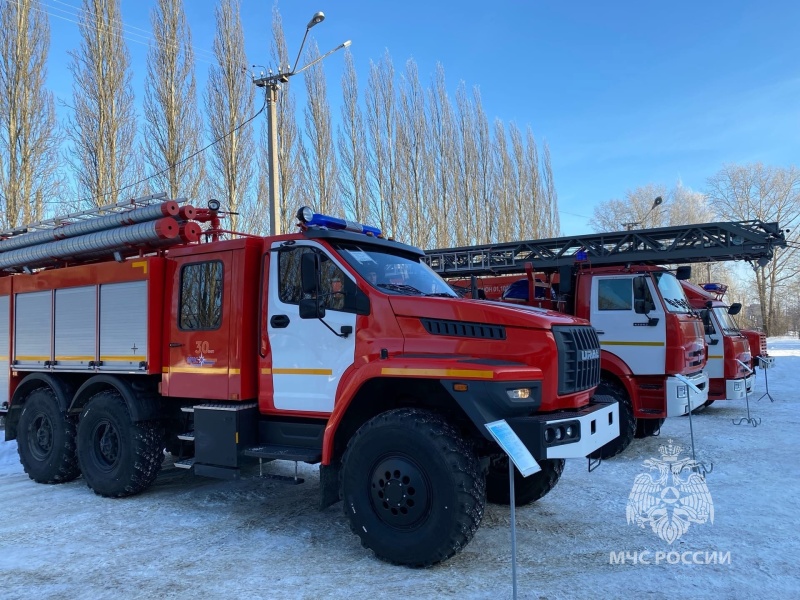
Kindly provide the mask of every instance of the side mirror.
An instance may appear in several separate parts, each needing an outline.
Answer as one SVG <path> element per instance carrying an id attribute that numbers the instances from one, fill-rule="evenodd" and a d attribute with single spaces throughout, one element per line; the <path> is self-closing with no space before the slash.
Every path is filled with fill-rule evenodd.
<path id="1" fill-rule="evenodd" d="M 687 280 L 691 278 L 691 266 L 685 265 L 677 268 L 675 275 L 678 280 Z"/>
<path id="2" fill-rule="evenodd" d="M 319 255 L 315 252 L 306 252 L 301 255 L 301 285 L 303 294 L 317 294 L 319 285 L 318 284 L 320 265 Z"/>
<path id="3" fill-rule="evenodd" d="M 647 314 L 647 308 L 645 299 L 638 298 L 634 300 L 634 310 L 636 314 Z"/>
<path id="4" fill-rule="evenodd" d="M 308 298 L 306 299 L 301 299 L 299 303 L 299 315 L 301 319 L 312 319 L 323 318 L 325 315 L 325 308 L 320 303 L 318 298 Z M 304 258 L 309 255 L 304 255 L 303 258 Z"/>
<path id="5" fill-rule="evenodd" d="M 728 314 L 734 316 L 740 313 L 742 307 L 741 303 L 734 303 L 729 307 L 728 312 Z"/>
<path id="6" fill-rule="evenodd" d="M 713 307 L 713 303 L 711 300 L 707 300 L 709 301 L 706 301 L 705 306 L 706 309 L 712 309 Z"/>

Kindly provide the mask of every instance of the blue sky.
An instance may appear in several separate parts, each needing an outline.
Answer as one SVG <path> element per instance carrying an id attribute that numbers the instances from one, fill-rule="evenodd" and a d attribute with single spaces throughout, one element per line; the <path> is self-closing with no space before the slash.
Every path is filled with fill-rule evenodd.
<path id="1" fill-rule="evenodd" d="M 388 50 L 399 73 L 408 57 L 416 59 L 423 82 L 428 82 L 438 61 L 444 65 L 451 93 L 462 79 L 469 87 L 479 85 L 488 117 L 531 126 L 538 140 L 550 143 L 564 234 L 590 232 L 588 221 L 597 202 L 623 196 L 626 190 L 652 182 L 673 185 L 679 178 L 685 186 L 702 191 L 706 179 L 725 163 L 759 161 L 775 165 L 800 165 L 800 2 L 576 2 L 534 1 L 454 2 L 406 0 L 402 2 L 310 0 L 279 1 L 291 57 L 296 53 L 307 22 L 316 11 L 324 11 L 327 19 L 311 31 L 322 52 L 350 38 L 361 85 L 366 81 L 369 63 Z M 57 97 L 69 102 L 71 91 L 67 52 L 80 43 L 76 23 L 51 17 L 51 48 L 47 81 Z M 149 28 L 149 12 L 155 0 L 122 0 L 123 19 L 128 26 L 137 102 L 143 95 L 147 46 L 132 40 L 143 41 Z M 263 65 L 269 60 L 270 0 L 241 0 L 249 62 Z M 214 33 L 214 0 L 184 0 L 199 59 L 210 50 Z M 333 55 L 324 61 L 333 113 L 338 113 L 342 56 Z M 69 19 L 81 0 L 43 0 L 45 10 Z M 208 63 L 198 62 L 198 82 L 204 84 Z"/>

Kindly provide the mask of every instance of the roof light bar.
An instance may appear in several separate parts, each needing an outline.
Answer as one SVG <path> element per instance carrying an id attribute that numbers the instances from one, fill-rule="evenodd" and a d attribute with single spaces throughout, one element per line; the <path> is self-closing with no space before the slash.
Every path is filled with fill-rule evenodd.
<path id="1" fill-rule="evenodd" d="M 304 206 L 299 209 L 297 213 L 298 220 L 308 227 L 321 227 L 334 230 L 343 230 L 379 237 L 383 234 L 379 228 L 378 228 L 335 217 L 316 213 L 308 206 Z"/>

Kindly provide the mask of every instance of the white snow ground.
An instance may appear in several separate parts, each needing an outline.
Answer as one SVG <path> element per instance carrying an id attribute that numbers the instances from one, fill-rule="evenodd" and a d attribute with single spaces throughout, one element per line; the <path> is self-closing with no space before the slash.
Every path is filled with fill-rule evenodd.
<path id="1" fill-rule="evenodd" d="M 112 501 L 94 495 L 81 479 L 63 485 L 38 485 L 28 479 L 18 461 L 15 442 L 0 442 L 0 597 L 5 598 L 404 598 L 511 598 L 509 508 L 489 505 L 478 533 L 465 551 L 443 564 L 423 571 L 397 567 L 380 562 L 351 535 L 340 503 L 319 513 L 316 468 L 304 467 L 305 485 L 289 486 L 264 480 L 225 482 L 197 477 L 168 466 L 151 489 L 136 497 Z M 668 439 L 688 446 L 689 419 L 671 419 L 663 426 L 661 437 L 638 440 L 624 453 L 589 474 L 583 461 L 569 461 L 562 480 L 545 499 L 517 510 L 519 598 L 800 598 L 800 546 L 798 522 L 800 483 L 797 455 L 800 438 L 800 340 L 775 337 L 768 345 L 778 364 L 769 373 L 770 390 L 776 402 L 756 401 L 765 388 L 761 370 L 750 410 L 763 421 L 759 427 L 732 424 L 731 419 L 745 415 L 744 402 L 718 402 L 693 419 L 699 457 L 715 464 L 706 481 L 714 503 L 714 524 L 695 524 L 671 546 L 651 532 L 626 523 L 626 501 L 645 458 L 660 458 L 658 447 Z M 696 551 L 730 553 L 730 564 L 693 564 Z M 652 564 L 611 564 L 610 553 L 622 551 L 643 556 Z M 655 563 L 657 552 L 680 552 L 690 564 Z M 291 466 L 269 466 L 289 475 Z"/>

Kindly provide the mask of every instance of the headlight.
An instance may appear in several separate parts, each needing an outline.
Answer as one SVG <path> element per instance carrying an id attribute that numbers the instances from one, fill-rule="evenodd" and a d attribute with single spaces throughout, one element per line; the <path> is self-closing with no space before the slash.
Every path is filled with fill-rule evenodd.
<path id="1" fill-rule="evenodd" d="M 574 428 L 572 425 L 568 425 L 570 426 L 567 426 L 565 431 L 566 435 L 568 438 L 572 438 L 574 435 Z"/>
<path id="2" fill-rule="evenodd" d="M 555 431 L 555 439 L 558 441 L 562 440 L 564 436 L 564 428 L 562 427 L 557 427 Z"/>
<path id="3" fill-rule="evenodd" d="M 734 384 L 734 391 L 741 391 L 742 389 L 742 382 L 740 381 L 735 381 Z"/>
<path id="4" fill-rule="evenodd" d="M 531 394 L 530 388 L 520 388 L 516 389 L 511 389 L 506 391 L 510 399 L 526 399 L 530 398 Z"/>
<path id="5" fill-rule="evenodd" d="M 688 394 L 688 389 L 686 385 L 682 385 L 677 387 L 677 397 L 680 398 L 686 398 Z"/>

